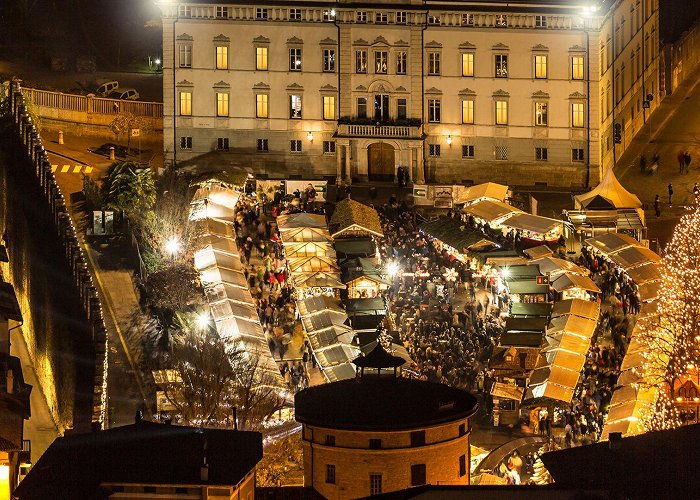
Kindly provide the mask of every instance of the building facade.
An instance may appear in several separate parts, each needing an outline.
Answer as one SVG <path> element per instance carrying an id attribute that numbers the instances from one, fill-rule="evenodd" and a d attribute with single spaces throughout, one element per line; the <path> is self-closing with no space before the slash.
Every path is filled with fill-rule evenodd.
<path id="1" fill-rule="evenodd" d="M 599 182 L 601 166 L 608 167 L 640 128 L 660 99 L 647 100 L 658 92 L 657 0 L 607 0 L 588 7 L 588 2 L 556 0 L 509 2 L 460 1 L 446 2 L 422 1 L 326 2 L 310 0 L 260 3 L 163 0 L 164 142 L 166 162 L 199 161 L 214 151 L 216 161 L 273 177 L 326 177 L 348 180 L 393 180 L 399 167 L 406 167 L 413 182 L 470 183 L 493 181 L 516 185 L 585 186 Z M 614 122 L 622 125 L 621 144 L 613 148 Z"/>

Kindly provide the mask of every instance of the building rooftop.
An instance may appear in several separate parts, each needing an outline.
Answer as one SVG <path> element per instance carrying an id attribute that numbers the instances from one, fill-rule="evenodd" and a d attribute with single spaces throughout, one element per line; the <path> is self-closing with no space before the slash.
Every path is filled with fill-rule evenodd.
<path id="1" fill-rule="evenodd" d="M 143 422 L 94 433 L 70 435 L 56 440 L 34 466 L 13 494 L 22 500 L 43 499 L 51 498 L 55 500 L 101 498 L 98 492 L 102 483 L 181 485 L 236 485 L 255 467 L 262 457 L 262 434 L 255 432 L 197 428 Z M 208 480 L 202 480 L 201 471 L 205 453 L 208 466 Z"/>
<path id="2" fill-rule="evenodd" d="M 403 378 L 367 376 L 308 388 L 295 395 L 296 420 L 305 424 L 336 429 L 364 431 L 395 431 L 422 428 L 449 422 L 470 417 L 476 412 L 478 405 L 476 398 L 470 393 L 442 384 Z"/>

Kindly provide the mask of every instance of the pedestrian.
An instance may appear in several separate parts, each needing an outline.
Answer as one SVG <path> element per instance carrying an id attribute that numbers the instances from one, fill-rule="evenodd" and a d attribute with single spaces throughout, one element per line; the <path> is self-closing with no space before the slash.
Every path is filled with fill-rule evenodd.
<path id="1" fill-rule="evenodd" d="M 691 161 L 691 156 L 689 152 L 687 150 L 684 154 L 684 158 L 685 172 L 687 174 L 689 173 L 689 169 Z"/>
<path id="2" fill-rule="evenodd" d="M 683 173 L 685 162 L 685 152 L 682 150 L 680 150 L 677 156 L 677 158 L 679 166 L 679 173 Z"/>
<path id="3" fill-rule="evenodd" d="M 669 206 L 671 207 L 672 206 L 672 202 L 673 188 L 672 183 L 669 183 L 667 188 L 668 190 Z"/>
<path id="4" fill-rule="evenodd" d="M 694 182 L 693 193 L 696 201 L 697 203 L 698 198 L 700 195 L 700 189 L 698 186 L 697 181 L 695 184 Z"/>
<path id="5" fill-rule="evenodd" d="M 645 154 L 641 154 L 639 162 L 640 168 L 640 172 L 643 173 L 646 171 L 646 159 L 644 155 Z"/>
<path id="6" fill-rule="evenodd" d="M 654 206 L 655 212 L 657 217 L 660 217 L 661 213 L 660 208 L 660 198 L 658 194 L 657 194 L 654 201 Z"/>

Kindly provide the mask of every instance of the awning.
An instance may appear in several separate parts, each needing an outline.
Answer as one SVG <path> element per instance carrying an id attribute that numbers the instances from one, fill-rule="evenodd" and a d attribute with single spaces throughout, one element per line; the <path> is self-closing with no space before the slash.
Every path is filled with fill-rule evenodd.
<path id="1" fill-rule="evenodd" d="M 552 287 L 555 291 L 560 292 L 573 289 L 580 289 L 595 293 L 602 293 L 598 287 L 590 278 L 576 274 L 564 273 L 552 283 Z"/>
<path id="2" fill-rule="evenodd" d="M 321 351 L 336 344 L 343 344 L 352 345 L 353 340 L 355 335 L 351 327 L 343 325 L 336 325 L 319 332 L 311 333 L 307 333 L 309 340 L 314 351 Z"/>
<path id="3" fill-rule="evenodd" d="M 321 256 L 336 259 L 336 252 L 333 246 L 328 242 L 311 242 L 292 242 L 284 243 L 284 252 L 287 259 L 302 258 L 306 257 Z"/>
<path id="4" fill-rule="evenodd" d="M 617 179 L 612 168 L 608 168 L 600 184 L 589 192 L 575 197 L 576 202 L 578 206 L 590 209 L 604 209 L 642 208 L 642 204 L 638 197 L 625 189 Z"/>
<path id="5" fill-rule="evenodd" d="M 340 269 L 335 259 L 322 256 L 311 256 L 313 257 L 291 258 L 287 258 L 288 265 L 292 273 L 292 274 L 303 273 L 313 273 L 321 271 L 329 273 L 334 272 L 339 273 Z"/>
<path id="6" fill-rule="evenodd" d="M 549 290 L 549 286 L 545 284 L 540 285 L 534 280 L 514 280 L 512 281 L 505 281 L 506 285 L 510 294 L 541 295 L 546 295 Z"/>
<path id="7" fill-rule="evenodd" d="M 516 318 L 508 317 L 506 320 L 505 331 L 506 333 L 517 332 L 544 332 L 547 324 L 547 318 L 538 317 L 524 318 Z"/>
<path id="8" fill-rule="evenodd" d="M 242 271 L 243 268 L 238 254 L 234 254 L 219 250 L 216 250 L 212 245 L 208 245 L 202 249 L 194 252 L 194 265 L 195 269 L 200 270 L 213 266 L 216 266 L 236 271 Z"/>
<path id="9" fill-rule="evenodd" d="M 338 299 L 324 295 L 316 296 L 297 301 L 297 305 L 300 315 L 304 316 L 327 311 L 329 312 L 338 313 L 346 316 L 345 312 Z"/>
<path id="10" fill-rule="evenodd" d="M 341 380 L 345 380 L 352 379 L 356 378 L 356 371 L 355 366 L 351 362 L 347 362 L 339 365 L 324 368 L 323 373 L 326 378 L 329 382 L 336 382 Z"/>
<path id="11" fill-rule="evenodd" d="M 248 283 L 243 273 L 239 271 L 232 270 L 215 266 L 212 266 L 208 268 L 199 270 L 200 274 L 200 280 L 204 286 L 213 285 L 220 283 L 226 283 L 230 285 L 241 287 L 247 289 Z"/>
<path id="12" fill-rule="evenodd" d="M 544 257 L 552 256 L 553 254 L 552 250 L 546 245 L 541 245 L 534 247 L 523 250 L 523 253 L 528 257 L 533 260 L 540 259 Z"/>
<path id="13" fill-rule="evenodd" d="M 576 264 L 570 261 L 558 258 L 548 256 L 532 261 L 532 264 L 536 264 L 539 268 L 540 272 L 545 275 L 556 274 L 563 272 L 568 272 L 585 276 L 588 272 Z"/>
<path id="14" fill-rule="evenodd" d="M 304 227 L 296 228 L 290 228 L 280 229 L 280 237 L 284 245 L 291 243 L 316 242 L 323 243 L 323 242 L 331 244 L 333 240 L 327 228 Z"/>
<path id="15" fill-rule="evenodd" d="M 340 313 L 330 310 L 325 310 L 309 315 L 302 315 L 302 323 L 307 334 L 319 331 L 338 325 L 344 325 L 348 318 L 348 317 L 344 312 Z"/>
<path id="16" fill-rule="evenodd" d="M 663 283 L 660 279 L 659 281 L 649 282 L 639 285 L 638 289 L 641 302 L 647 302 L 655 300 L 659 297 L 660 289 Z"/>
<path id="17" fill-rule="evenodd" d="M 560 350 L 579 353 L 586 353 L 590 345 L 590 338 L 586 338 L 578 335 L 574 335 L 562 332 L 545 335 L 545 339 L 548 345 L 542 349 L 542 353 Z"/>
<path id="18" fill-rule="evenodd" d="M 648 282 L 659 281 L 661 277 L 658 267 L 655 263 L 650 262 L 637 267 L 631 268 L 626 271 L 628 275 L 638 286 Z"/>
<path id="19" fill-rule="evenodd" d="M 465 206 L 462 211 L 464 213 L 484 221 L 490 224 L 497 223 L 508 217 L 518 214 L 522 214 L 522 211 L 514 207 L 503 202 L 488 200 L 483 200 L 471 205 Z"/>
<path id="20" fill-rule="evenodd" d="M 561 228 L 564 222 L 563 221 L 525 213 L 520 213 L 509 217 L 506 221 L 502 222 L 504 226 L 519 230 L 523 230 L 542 235 L 544 235 L 558 228 Z"/>
<path id="21" fill-rule="evenodd" d="M 359 348 L 345 344 L 335 344 L 334 346 L 318 351 L 313 351 L 319 364 L 323 367 L 331 366 L 350 362 L 359 356 L 360 352 Z"/>
<path id="22" fill-rule="evenodd" d="M 342 283 L 339 272 L 332 273 L 321 271 L 316 272 L 306 273 L 292 273 L 292 279 L 296 287 L 313 288 L 315 287 L 324 288 L 346 289 L 346 285 Z"/>
<path id="23" fill-rule="evenodd" d="M 564 316 L 570 314 L 598 321 L 597 320 L 600 312 L 600 306 L 598 303 L 577 298 L 564 300 L 555 303 L 552 309 L 552 317 Z"/>
<path id="24" fill-rule="evenodd" d="M 528 265 L 499 266 L 502 275 L 505 279 L 510 281 L 527 280 L 531 280 L 536 279 L 537 276 L 541 276 L 538 266 L 528 264 Z"/>
<path id="25" fill-rule="evenodd" d="M 227 298 L 221 301 L 210 304 L 210 312 L 215 321 L 231 318 L 237 318 L 250 321 L 259 321 L 257 310 L 253 304 L 241 304 Z"/>
<path id="26" fill-rule="evenodd" d="M 467 229 L 464 224 L 449 217 L 441 217 L 436 220 L 424 223 L 419 226 L 421 231 L 431 237 L 440 241 L 462 253 L 470 249 L 482 248 L 496 245 L 496 243 L 486 238 L 480 231 Z"/>

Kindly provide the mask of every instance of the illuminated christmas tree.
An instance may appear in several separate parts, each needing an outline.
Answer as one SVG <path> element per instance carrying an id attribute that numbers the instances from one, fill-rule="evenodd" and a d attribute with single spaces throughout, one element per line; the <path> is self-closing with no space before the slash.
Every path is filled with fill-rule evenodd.
<path id="1" fill-rule="evenodd" d="M 644 427 L 648 430 L 657 430 L 677 427 L 683 424 L 674 402 L 678 383 L 687 378 L 689 371 L 695 371 L 700 362 L 700 208 L 696 205 L 691 213 L 684 215 L 674 230 L 673 236 L 659 265 L 662 281 L 655 312 L 640 319 L 640 332 L 633 340 L 643 346 L 642 353 L 645 361 L 639 385 L 656 389 L 657 397 L 644 418 Z"/>

